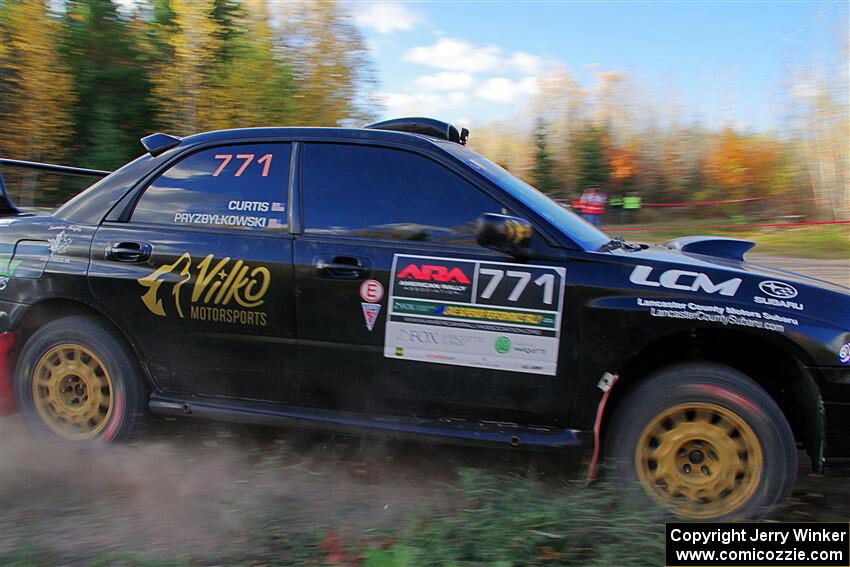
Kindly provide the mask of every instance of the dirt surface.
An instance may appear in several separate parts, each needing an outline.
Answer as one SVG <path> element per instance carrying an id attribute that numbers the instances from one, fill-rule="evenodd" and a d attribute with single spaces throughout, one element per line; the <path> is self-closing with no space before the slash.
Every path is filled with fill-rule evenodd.
<path id="1" fill-rule="evenodd" d="M 270 545 L 282 525 L 285 533 L 355 530 L 361 532 L 388 530 L 427 505 L 438 505 L 452 496 L 447 487 L 466 466 L 496 472 L 533 473 L 556 489 L 580 490 L 582 469 L 571 457 L 504 450 L 483 450 L 325 436 L 194 421 L 154 420 L 140 441 L 114 447 L 68 445 L 30 436 L 19 416 L 0 418 L 0 562 L 20 549 L 46 548 L 58 554 L 66 565 L 86 565 L 94 559 L 124 554 L 170 558 L 238 558 L 246 548 L 257 554 L 259 546 Z M 795 493 L 780 516 L 780 520 L 850 520 L 850 474 L 845 470 L 826 477 L 810 473 L 803 454 Z M 759 263 L 770 263 L 841 283 L 850 280 L 850 266 L 836 262 L 789 263 L 760 257 Z"/>

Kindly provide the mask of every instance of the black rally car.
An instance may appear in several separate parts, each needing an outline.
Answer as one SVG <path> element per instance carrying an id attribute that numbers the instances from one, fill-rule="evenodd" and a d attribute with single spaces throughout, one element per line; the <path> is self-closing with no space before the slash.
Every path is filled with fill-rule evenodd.
<path id="1" fill-rule="evenodd" d="M 361 129 L 275 128 L 212 132 L 181 139 L 159 133 L 143 140 L 147 152 L 49 214 L 20 212 L 5 197 L 0 205 L 0 377 L 29 425 L 74 440 L 114 440 L 127 436 L 146 412 L 319 428 L 409 434 L 451 441 L 525 447 L 586 449 L 592 475 L 601 456 L 610 458 L 622 479 L 640 481 L 648 497 L 670 503 L 680 515 L 697 518 L 759 517 L 769 513 L 790 492 L 795 480 L 798 446 L 806 449 L 816 471 L 850 451 L 850 297 L 846 288 L 744 262 L 750 242 L 710 237 L 675 239 L 662 246 L 636 245 L 610 238 L 464 145 L 467 132 L 430 119 L 399 119 Z"/>

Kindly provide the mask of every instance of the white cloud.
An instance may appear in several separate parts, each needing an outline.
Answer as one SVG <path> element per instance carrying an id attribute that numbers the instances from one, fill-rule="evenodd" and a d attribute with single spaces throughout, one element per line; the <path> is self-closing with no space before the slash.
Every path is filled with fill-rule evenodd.
<path id="1" fill-rule="evenodd" d="M 436 68 L 469 73 L 505 72 L 514 72 L 524 75 L 538 75 L 556 63 L 522 51 L 516 51 L 508 54 L 500 47 L 496 45 L 481 46 L 462 40 L 441 36 L 434 45 L 415 47 L 404 54 L 403 60 Z"/>
<path id="2" fill-rule="evenodd" d="M 532 95 L 538 92 L 539 88 L 537 77 L 530 76 L 524 77 L 518 81 L 503 77 L 492 78 L 487 80 L 477 89 L 476 93 L 479 98 L 492 102 L 503 103 L 511 103 L 516 102 L 519 98 Z"/>
<path id="3" fill-rule="evenodd" d="M 514 52 L 510 58 L 510 65 L 520 73 L 524 75 L 537 75 L 543 72 L 545 65 L 544 61 L 539 57 L 523 52 Z"/>
<path id="4" fill-rule="evenodd" d="M 429 91 L 440 90 L 452 91 L 466 89 L 470 88 L 475 82 L 474 76 L 468 73 L 454 72 L 447 71 L 431 75 L 420 76 L 413 80 L 413 84 L 419 88 Z"/>
<path id="5" fill-rule="evenodd" d="M 386 110 L 387 116 L 404 116 L 421 115 L 432 116 L 450 109 L 464 108 L 470 101 L 470 96 L 463 92 L 438 93 L 432 92 L 419 92 L 417 93 L 382 93 L 378 95 Z"/>
<path id="6" fill-rule="evenodd" d="M 403 4 L 398 2 L 370 2 L 368 3 L 355 3 L 352 7 L 354 21 L 360 26 L 373 29 L 382 34 L 398 31 L 408 31 L 413 29 L 424 20 L 421 14 L 411 10 Z"/>
<path id="7" fill-rule="evenodd" d="M 502 61 L 500 48 L 494 45 L 481 47 L 465 41 L 442 37 L 434 45 L 416 47 L 408 51 L 404 56 L 404 60 L 432 67 L 454 71 L 473 73 L 493 71 L 498 69 Z"/>

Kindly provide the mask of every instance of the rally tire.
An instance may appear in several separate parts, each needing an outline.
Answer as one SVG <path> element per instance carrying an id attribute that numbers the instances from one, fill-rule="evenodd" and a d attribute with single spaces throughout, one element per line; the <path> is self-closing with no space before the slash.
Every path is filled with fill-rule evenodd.
<path id="1" fill-rule="evenodd" d="M 19 356 L 15 376 L 15 389 L 18 406 L 26 424 L 31 430 L 52 434 L 66 440 L 81 442 L 114 442 L 124 440 L 138 432 L 146 414 L 147 389 L 134 353 L 122 337 L 117 337 L 104 325 L 91 317 L 71 316 L 52 321 L 39 328 L 29 337 Z"/>
<path id="2" fill-rule="evenodd" d="M 611 474 L 625 486 L 640 486 L 637 497 L 659 504 L 680 518 L 707 521 L 766 518 L 775 514 L 790 494 L 796 481 L 797 451 L 793 433 L 781 409 L 765 390 L 746 375 L 728 366 L 704 362 L 689 362 L 672 365 L 653 373 L 627 393 L 615 408 L 605 438 L 605 453 Z"/>

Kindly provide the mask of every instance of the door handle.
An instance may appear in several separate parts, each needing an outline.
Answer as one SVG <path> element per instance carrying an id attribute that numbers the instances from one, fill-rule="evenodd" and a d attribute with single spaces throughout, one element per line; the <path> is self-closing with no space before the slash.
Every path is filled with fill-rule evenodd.
<path id="1" fill-rule="evenodd" d="M 317 277 L 354 280 L 357 279 L 362 279 L 368 276 L 370 272 L 369 261 L 366 259 L 348 256 L 335 256 L 331 258 L 319 257 L 315 258 L 313 263 Z"/>
<path id="2" fill-rule="evenodd" d="M 124 242 L 115 243 L 108 246 L 106 252 L 106 259 L 122 262 L 133 263 L 145 262 L 151 257 L 152 247 L 149 243 L 143 242 L 128 241 Z"/>

